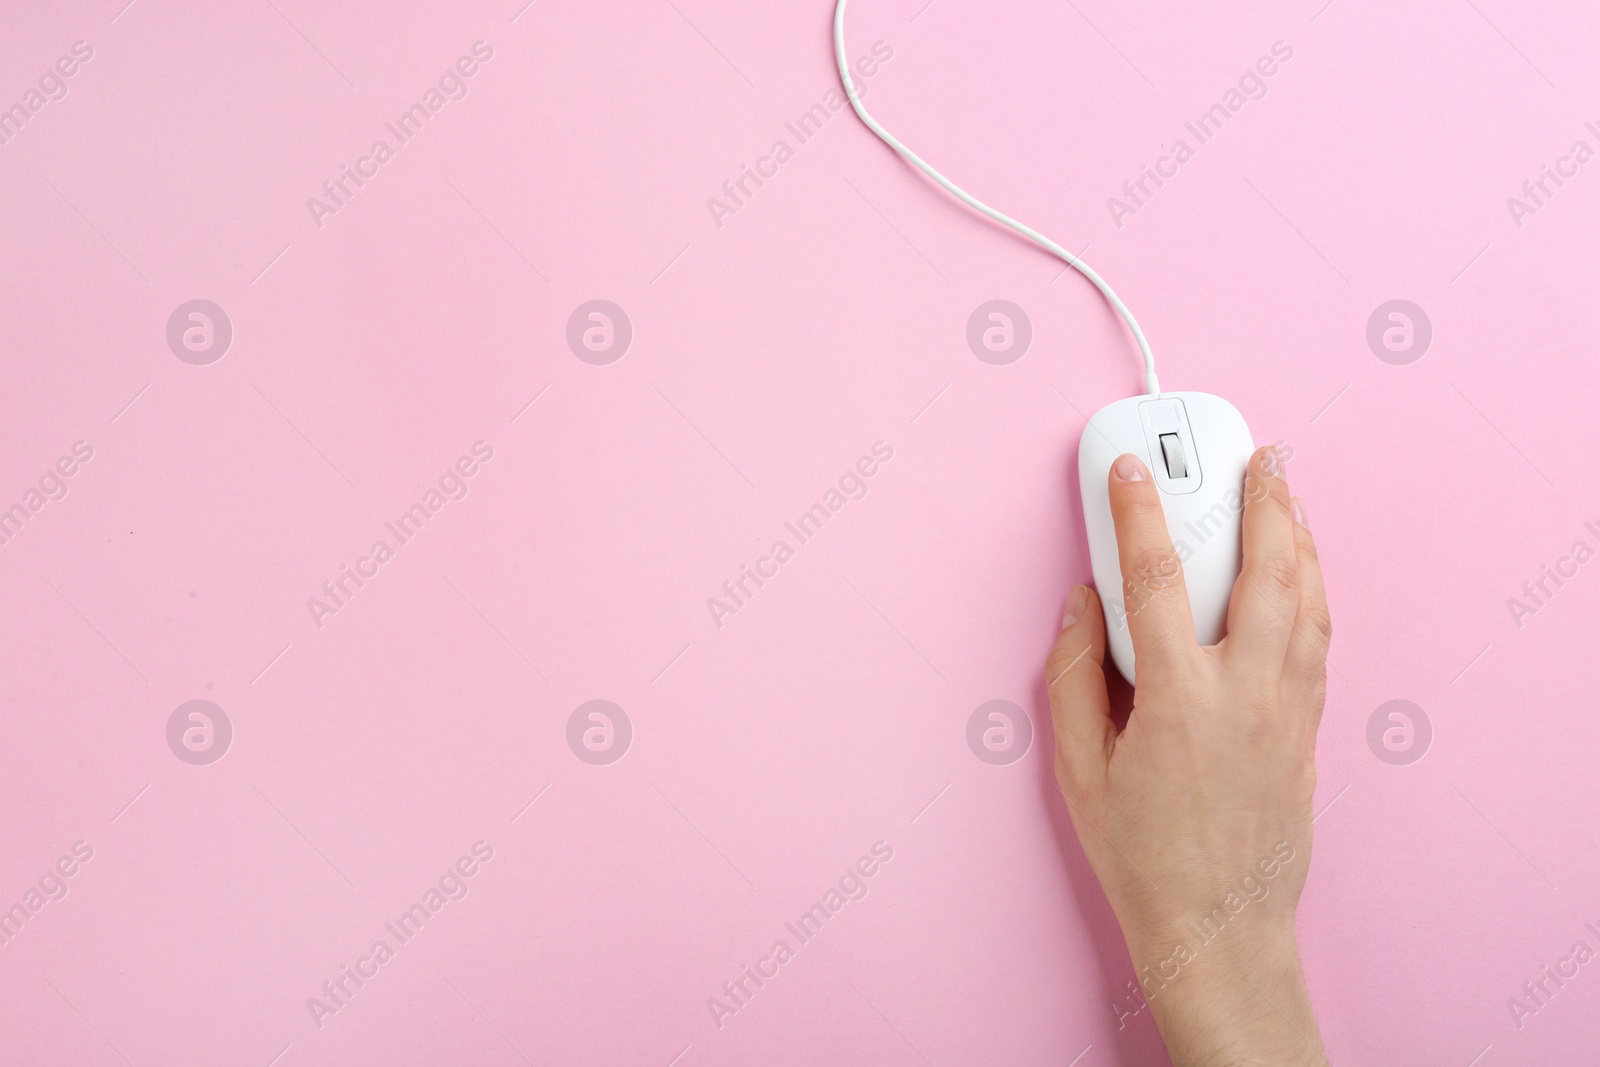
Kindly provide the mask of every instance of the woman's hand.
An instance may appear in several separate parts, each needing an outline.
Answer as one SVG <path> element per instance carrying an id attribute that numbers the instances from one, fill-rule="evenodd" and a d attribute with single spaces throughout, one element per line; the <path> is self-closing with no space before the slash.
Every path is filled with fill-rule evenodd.
<path id="1" fill-rule="evenodd" d="M 1136 456 L 1120 456 L 1109 477 L 1110 498 L 1123 574 L 1138 675 L 1132 711 L 1120 732 L 1111 717 L 1104 669 L 1106 626 L 1099 598 L 1085 586 L 1074 587 L 1046 675 L 1057 743 L 1056 775 L 1083 849 L 1120 921 L 1141 987 L 1176 1065 L 1324 1063 L 1325 1057 L 1299 963 L 1294 918 L 1311 856 L 1315 737 L 1324 702 L 1329 619 L 1315 547 L 1299 500 L 1290 497 L 1277 450 L 1269 446 L 1254 453 L 1247 470 L 1243 519 L 1243 568 L 1229 604 L 1227 636 L 1215 647 L 1198 646 L 1177 554 L 1168 534 L 1157 489 Z"/>

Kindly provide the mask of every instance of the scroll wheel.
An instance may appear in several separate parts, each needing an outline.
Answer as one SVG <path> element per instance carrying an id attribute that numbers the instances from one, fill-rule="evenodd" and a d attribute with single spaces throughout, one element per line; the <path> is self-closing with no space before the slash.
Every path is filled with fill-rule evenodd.
<path id="1" fill-rule="evenodd" d="M 1168 475 L 1173 479 L 1187 478 L 1187 462 L 1183 444 L 1178 434 L 1174 433 L 1160 434 L 1159 440 Z"/>

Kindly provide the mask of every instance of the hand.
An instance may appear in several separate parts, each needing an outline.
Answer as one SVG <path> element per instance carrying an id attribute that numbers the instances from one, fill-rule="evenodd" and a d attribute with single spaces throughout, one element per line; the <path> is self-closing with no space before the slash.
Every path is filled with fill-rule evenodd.
<path id="1" fill-rule="evenodd" d="M 1315 737 L 1324 702 L 1325 666 L 1331 631 L 1316 550 L 1298 498 L 1291 498 L 1276 448 L 1257 450 L 1247 468 L 1243 517 L 1243 567 L 1229 603 L 1227 636 L 1215 646 L 1198 646 L 1181 568 L 1167 530 L 1158 491 L 1136 456 L 1120 456 L 1108 480 L 1125 588 L 1138 677 L 1127 725 L 1119 731 L 1112 717 L 1104 668 L 1106 629 L 1099 598 L 1085 586 L 1075 586 L 1046 673 L 1057 744 L 1056 777 L 1086 855 L 1121 924 L 1138 980 L 1175 1065 L 1326 1063 L 1299 961 L 1293 918 L 1311 858 Z"/>

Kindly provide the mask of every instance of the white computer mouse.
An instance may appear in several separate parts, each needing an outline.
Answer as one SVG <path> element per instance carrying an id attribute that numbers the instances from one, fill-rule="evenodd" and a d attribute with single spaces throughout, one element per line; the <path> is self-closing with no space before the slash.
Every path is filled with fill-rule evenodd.
<path id="1" fill-rule="evenodd" d="M 1211 645 L 1223 638 L 1230 595 L 1241 568 L 1241 525 L 1246 467 L 1255 445 L 1241 413 L 1228 401 L 1206 393 L 1173 392 L 1131 397 L 1106 406 L 1090 419 L 1080 440 L 1079 475 L 1094 580 L 1104 606 L 1110 652 L 1117 667 L 1131 683 L 1135 678 L 1135 655 L 1128 623 L 1128 611 L 1138 611 L 1138 601 L 1126 606 L 1119 554 L 1109 503 L 1108 474 L 1117 456 L 1130 452 L 1144 461 L 1160 494 L 1169 532 L 1181 566 L 1199 644 Z"/>

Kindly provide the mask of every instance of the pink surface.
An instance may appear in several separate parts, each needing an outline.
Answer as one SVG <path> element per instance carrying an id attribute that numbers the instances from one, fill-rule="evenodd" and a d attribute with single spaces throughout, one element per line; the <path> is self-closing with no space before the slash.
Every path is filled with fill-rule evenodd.
<path id="1" fill-rule="evenodd" d="M 1130 962 L 1053 789 L 1041 668 L 1070 582 L 1088 577 L 1073 457 L 1085 416 L 1138 387 L 1133 351 L 1092 289 L 1048 257 L 959 209 L 844 114 L 831 112 L 830 4 L 708 1 L 354 4 L 107 2 L 10 6 L 0 34 L 0 103 L 21 102 L 28 119 L 0 148 L 4 373 L 0 406 L 0 506 L 21 505 L 0 548 L 7 751 L 0 906 L 22 905 L 0 950 L 0 1062 L 15 1064 L 1138 1064 L 1165 1061 L 1147 1013 L 1127 1017 Z M 1581 4 L 1236 2 L 1200 6 L 854 0 L 850 53 L 889 53 L 865 80 L 875 114 L 956 181 L 1086 254 L 1141 316 L 1167 385 L 1231 398 L 1262 441 L 1284 440 L 1323 550 L 1338 633 L 1319 757 L 1317 848 L 1301 920 L 1307 969 L 1334 1060 L 1368 1064 L 1583 1064 L 1600 1040 L 1600 961 L 1516 1014 L 1507 1002 L 1600 928 L 1595 776 L 1600 484 L 1594 458 L 1600 164 L 1570 154 L 1600 149 L 1600 33 Z M 966 740 L 973 709 L 995 699 L 1025 708 L 1035 736 L 1013 763 L 981 761 Z M 1020 360 L 986 363 L 967 344 L 968 316 L 992 298 L 1021 306 L 1033 336 Z M 1368 744 L 1368 720 L 1388 700 L 1413 701 L 1432 723 L 1425 759 L 1391 764 Z M 1432 344 L 1380 360 L 1366 338 L 1373 311 L 1399 298 L 1425 310 Z M 213 301 L 233 327 L 228 350 L 175 355 L 167 321 L 191 300 Z M 1279 43 L 1287 58 L 1203 145 L 1186 129 Z M 1175 175 L 1115 221 L 1106 201 L 1183 142 L 1192 150 Z M 622 308 L 632 340 L 609 364 L 602 319 L 568 318 L 592 299 Z M 746 966 L 777 970 L 733 1015 L 707 1007 Z M 803 545 L 785 527 L 842 484 L 837 512 Z M 842 884 L 839 910 L 807 941 L 785 927 Z M 706 602 L 758 564 L 769 576 L 716 620 Z M 403 143 L 385 126 L 442 85 L 425 125 Z M 25 96 L 81 40 L 93 54 L 35 99 Z M 321 188 L 357 165 L 369 176 L 338 205 Z M 404 541 L 386 527 L 421 502 L 427 523 Z M 721 190 L 748 166 L 771 175 L 733 201 Z M 232 729 L 180 715 L 196 699 L 221 707 Z M 387 927 L 417 903 L 430 918 L 405 940 Z M 821 102 L 820 128 L 803 143 L 787 126 Z M 571 715 L 592 699 L 622 707 L 607 720 Z M 1569 176 L 1529 199 L 1544 164 Z"/>

